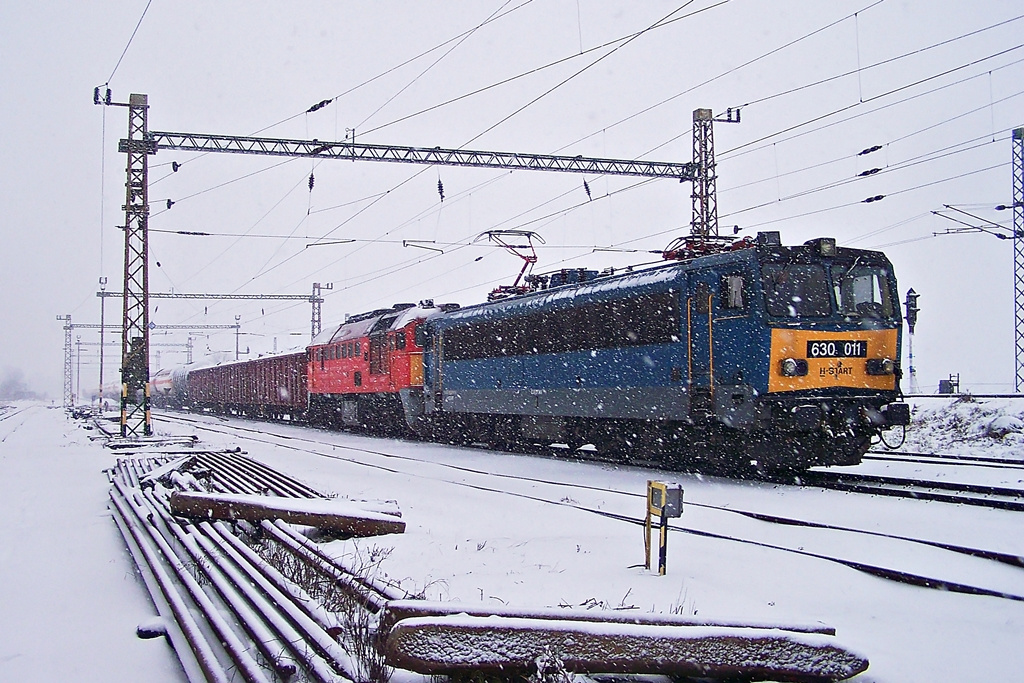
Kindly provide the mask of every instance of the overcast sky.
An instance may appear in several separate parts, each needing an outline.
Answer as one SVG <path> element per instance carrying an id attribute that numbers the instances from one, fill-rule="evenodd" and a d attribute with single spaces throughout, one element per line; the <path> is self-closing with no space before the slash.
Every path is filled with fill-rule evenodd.
<path id="1" fill-rule="evenodd" d="M 932 214 L 949 204 L 978 217 L 944 211 L 973 224 L 1012 222 L 1010 212 L 993 208 L 1011 202 L 1011 129 L 1024 124 L 1024 7 L 1019 2 L 746 0 L 651 1 L 529 0 L 458 2 L 103 2 L 0 3 L 0 223 L 2 227 L 0 371 L 21 368 L 32 388 L 60 399 L 64 334 L 56 317 L 70 313 L 79 324 L 99 322 L 98 277 L 122 287 L 125 159 L 116 144 L 126 133 L 126 109 L 92 105 L 93 87 L 109 83 L 115 102 L 139 92 L 149 94 L 151 130 L 342 140 L 353 127 L 360 142 L 677 161 L 690 161 L 692 110 L 742 107 L 742 123 L 716 125 L 720 223 L 748 234 L 779 229 L 786 244 L 832 235 L 843 245 L 884 250 L 894 262 L 902 297 L 910 286 L 922 295 L 915 350 L 922 390 L 954 371 L 976 393 L 1013 389 L 1013 243 L 980 233 L 932 237 L 934 233 L 965 226 Z M 484 229 L 535 229 L 546 241 L 536 270 L 648 262 L 690 223 L 690 185 L 673 182 L 542 173 L 162 152 L 151 158 L 151 291 L 308 294 L 314 281 L 334 284 L 322 309 L 325 325 L 354 313 L 402 301 L 480 302 L 496 284 L 511 283 L 521 264 L 496 248 L 471 243 Z M 300 346 L 309 340 L 309 303 L 186 302 L 154 301 L 150 317 L 156 324 L 231 324 L 241 318 L 241 345 L 255 353 Z M 232 333 L 197 337 L 196 352 L 235 350 Z M 97 385 L 96 347 L 83 347 L 82 386 Z M 185 355 L 173 347 L 153 347 L 153 368 L 182 363 Z M 106 378 L 115 380 L 120 349 L 109 350 Z M 185 335 L 153 335 L 153 343 L 184 343 Z M 433 240 L 436 251 L 403 245 L 403 240 Z M 109 302 L 107 320 L 119 325 L 120 302 Z M 308 107 L 331 97 L 333 103 L 307 115 Z M 83 341 L 97 342 L 97 333 L 80 329 Z M 355 242 L 306 247 L 318 240 Z"/>

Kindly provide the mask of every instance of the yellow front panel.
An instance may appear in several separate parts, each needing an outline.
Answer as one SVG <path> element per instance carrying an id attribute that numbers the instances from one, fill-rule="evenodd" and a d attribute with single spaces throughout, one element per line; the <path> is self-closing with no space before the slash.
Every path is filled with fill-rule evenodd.
<path id="1" fill-rule="evenodd" d="M 410 365 L 410 386 L 423 386 L 423 364 L 422 353 L 413 353 L 409 355 Z"/>
<path id="2" fill-rule="evenodd" d="M 895 390 L 896 382 L 894 375 L 868 375 L 866 371 L 866 360 L 887 358 L 897 361 L 897 329 L 830 332 L 776 328 L 772 330 L 768 391 L 775 392 L 805 390 L 834 387 L 843 387 L 882 390 Z M 814 358 L 808 357 L 807 349 L 809 341 L 830 341 L 835 340 L 867 341 L 867 357 Z M 808 375 L 793 377 L 782 376 L 781 363 L 784 358 L 806 359 L 808 364 Z"/>

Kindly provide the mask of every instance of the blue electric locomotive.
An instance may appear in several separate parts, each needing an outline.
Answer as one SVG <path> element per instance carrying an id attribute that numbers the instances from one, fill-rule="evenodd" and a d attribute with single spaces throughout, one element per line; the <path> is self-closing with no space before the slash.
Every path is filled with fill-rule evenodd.
<path id="1" fill-rule="evenodd" d="M 756 240 L 737 244 L 733 250 L 641 271 L 596 278 L 462 309 L 433 319 L 419 329 L 417 343 L 424 348 L 423 406 L 406 417 L 417 429 L 451 440 L 487 441 L 503 448 L 526 442 L 566 442 L 572 449 L 591 443 L 598 449 L 678 467 L 700 465 L 726 471 L 800 469 L 816 465 L 855 464 L 881 430 L 910 422 L 908 405 L 899 401 L 901 316 L 891 264 L 882 253 L 836 247 L 834 239 L 816 239 L 800 246 L 782 247 L 777 233 L 760 233 Z"/>

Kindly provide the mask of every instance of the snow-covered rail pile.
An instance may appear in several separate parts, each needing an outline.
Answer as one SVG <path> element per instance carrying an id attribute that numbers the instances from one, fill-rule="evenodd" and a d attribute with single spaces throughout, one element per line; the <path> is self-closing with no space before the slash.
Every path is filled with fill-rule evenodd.
<path id="1" fill-rule="evenodd" d="M 297 481 L 236 453 L 204 453 L 173 458 L 166 456 L 121 458 L 111 474 L 112 512 L 162 618 L 156 623 L 140 626 L 140 635 L 167 635 L 191 681 L 267 680 L 360 681 L 382 679 L 383 662 L 369 638 L 375 615 L 389 599 L 407 597 L 404 593 L 359 575 L 322 552 L 317 544 L 279 517 L 290 514 L 306 521 L 320 521 L 337 532 L 347 521 L 363 519 L 363 536 L 377 523 L 393 532 L 399 515 L 395 504 L 334 501 Z M 194 505 L 184 517 L 172 513 L 172 500 L 183 495 Z"/>

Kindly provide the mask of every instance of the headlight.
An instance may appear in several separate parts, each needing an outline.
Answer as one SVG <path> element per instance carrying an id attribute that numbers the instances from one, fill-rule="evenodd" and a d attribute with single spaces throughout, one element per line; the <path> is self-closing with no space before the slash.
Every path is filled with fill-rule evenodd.
<path id="1" fill-rule="evenodd" d="M 888 358 L 879 359 L 868 359 L 866 365 L 866 371 L 868 375 L 890 375 L 894 374 L 895 366 L 893 360 Z"/>
<path id="2" fill-rule="evenodd" d="M 783 376 L 791 377 L 798 376 L 804 376 L 808 374 L 808 362 L 804 359 L 787 358 L 782 360 L 781 365 L 781 372 Z"/>

